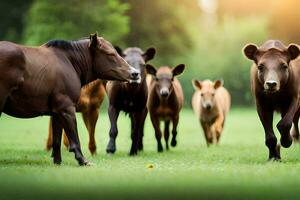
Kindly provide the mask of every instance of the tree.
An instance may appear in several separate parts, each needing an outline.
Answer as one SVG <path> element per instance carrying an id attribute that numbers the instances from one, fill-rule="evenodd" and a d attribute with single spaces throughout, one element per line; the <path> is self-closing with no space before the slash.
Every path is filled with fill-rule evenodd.
<path id="1" fill-rule="evenodd" d="M 0 40 L 7 40 L 11 41 L 18 42 L 22 39 L 22 35 L 24 26 L 24 19 L 30 6 L 32 1 L 30 0 L 17 0 L 13 1 L 9 0 L 3 0 L 1 1 L 0 12 L 0 17 L 1 21 L 0 26 Z"/>
<path id="2" fill-rule="evenodd" d="M 194 28 L 199 22 L 198 20 L 201 13 L 197 0 L 181 1 L 183 0 L 167 0 L 169 1 L 161 0 L 123 0 L 131 5 L 127 13 L 130 17 L 130 33 L 126 38 L 126 42 L 128 46 L 137 46 L 144 49 L 150 46 L 154 46 L 158 50 L 159 60 L 166 65 L 169 64 L 175 64 L 173 60 L 176 56 L 187 53 L 193 48 L 194 38 L 197 36 L 194 33 Z"/>
<path id="3" fill-rule="evenodd" d="M 50 1 L 44 0 L 35 0 L 29 11 L 24 37 L 24 42 L 31 45 L 39 45 L 51 39 L 78 39 L 88 35 L 98 30 L 99 35 L 103 36 L 110 41 L 116 43 L 122 43 L 122 38 L 129 31 L 128 22 L 129 21 L 128 17 L 124 15 L 128 7 L 128 5 L 117 0 L 87 0 L 83 1 L 79 0 L 54 0 Z"/>

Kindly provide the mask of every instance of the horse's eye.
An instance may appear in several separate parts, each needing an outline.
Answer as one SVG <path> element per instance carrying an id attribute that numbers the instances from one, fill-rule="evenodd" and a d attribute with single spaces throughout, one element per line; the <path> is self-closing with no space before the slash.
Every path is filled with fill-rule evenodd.
<path id="1" fill-rule="evenodd" d="M 202 98 L 204 95 L 202 92 L 201 94 Z"/>
<path id="2" fill-rule="evenodd" d="M 210 94 L 214 97 L 215 95 L 215 93 Z"/>
<path id="3" fill-rule="evenodd" d="M 261 65 L 258 65 L 258 69 L 261 73 L 264 69 L 266 67 L 262 64 L 259 64 Z"/>
<path id="4" fill-rule="evenodd" d="M 155 82 L 156 81 L 158 81 L 160 80 L 156 77 L 154 77 Z"/>

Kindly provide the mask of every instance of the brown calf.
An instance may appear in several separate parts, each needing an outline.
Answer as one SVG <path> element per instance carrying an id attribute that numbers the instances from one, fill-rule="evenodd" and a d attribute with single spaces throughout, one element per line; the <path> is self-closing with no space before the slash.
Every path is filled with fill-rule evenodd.
<path id="1" fill-rule="evenodd" d="M 228 91 L 222 86 L 223 82 L 219 80 L 213 82 L 209 80 L 201 81 L 197 80 L 193 80 L 192 82 L 195 89 L 195 92 L 192 99 L 192 106 L 194 111 L 200 122 L 204 132 L 206 140 L 208 146 L 214 143 L 218 143 L 223 129 L 226 116 L 229 111 L 230 107 L 230 95 Z"/>
<path id="2" fill-rule="evenodd" d="M 169 149 L 168 141 L 169 137 L 169 127 L 171 120 L 173 124 L 172 135 L 174 136 L 172 137 L 171 146 L 175 147 L 177 143 L 176 139 L 177 131 L 177 127 L 179 120 L 179 113 L 183 105 L 184 99 L 183 92 L 181 86 L 179 82 L 175 76 L 179 75 L 184 71 L 185 65 L 181 64 L 172 69 L 168 67 L 160 67 L 157 71 L 152 65 L 146 65 L 147 72 L 153 76 L 149 88 L 149 95 L 147 105 L 148 111 L 149 111 L 152 123 L 155 130 L 155 134 L 158 146 L 158 152 L 162 152 L 163 148 L 161 142 L 161 138 L 162 136 L 160 128 L 160 120 L 165 122 L 164 136 L 166 144 L 166 149 Z"/>
<path id="3" fill-rule="evenodd" d="M 296 139 L 299 139 L 298 123 L 300 112 L 299 105 L 300 83 L 300 59 L 295 60 L 299 55 L 300 51 L 298 46 L 294 44 L 291 44 L 287 47 L 277 40 L 269 40 L 259 47 L 253 44 L 248 44 L 244 49 L 244 53 L 246 57 L 254 62 L 251 69 L 251 86 L 256 99 L 256 105 L 258 114 L 264 128 L 266 138 L 265 143 L 269 150 L 269 160 L 280 160 L 280 150 L 277 145 L 277 140 L 273 130 L 273 115 L 274 111 L 278 111 L 282 117 L 277 126 L 281 136 L 280 142 L 283 147 L 287 148 L 291 146 L 292 142 L 292 138 L 290 134 L 292 123 L 294 123 L 294 129 L 293 133 Z"/>
<path id="4" fill-rule="evenodd" d="M 100 107 L 104 99 L 105 94 L 105 90 L 103 84 L 101 80 L 95 80 L 82 88 L 81 91 L 79 101 L 77 104 L 76 109 L 77 112 L 81 112 L 84 122 L 89 134 L 89 149 L 92 155 L 96 154 L 96 150 L 95 131 L 96 123 L 98 119 Z M 46 146 L 46 150 L 50 150 L 52 147 L 53 136 L 52 127 L 52 118 L 50 118 L 49 125 L 49 131 Z M 69 143 L 65 133 L 63 135 L 63 141 L 66 147 L 69 147 Z"/>

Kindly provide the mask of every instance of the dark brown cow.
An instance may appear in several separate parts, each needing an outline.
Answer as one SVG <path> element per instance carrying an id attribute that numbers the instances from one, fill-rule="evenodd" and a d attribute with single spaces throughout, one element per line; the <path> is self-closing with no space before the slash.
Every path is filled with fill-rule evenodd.
<path id="1" fill-rule="evenodd" d="M 274 111 L 280 112 L 282 118 L 277 125 L 277 128 L 281 135 L 280 143 L 283 147 L 287 148 L 291 146 L 292 142 L 292 138 L 290 134 L 292 123 L 294 123 L 294 134 L 297 139 L 299 139 L 298 123 L 300 112 L 299 105 L 300 83 L 300 59 L 295 60 L 299 55 L 300 50 L 298 46 L 294 44 L 291 44 L 287 47 L 283 45 L 280 41 L 274 40 L 269 40 L 260 47 L 259 48 L 253 44 L 248 44 L 244 49 L 244 53 L 246 57 L 254 62 L 254 63 L 251 69 L 251 86 L 256 99 L 256 103 L 257 111 L 265 131 L 266 145 L 269 149 L 269 160 L 280 160 L 280 145 L 277 146 L 277 140 L 273 130 L 273 115 Z"/>
<path id="2" fill-rule="evenodd" d="M 96 155 L 95 129 L 99 114 L 99 110 L 105 96 L 105 89 L 103 84 L 101 80 L 96 80 L 82 87 L 79 100 L 76 107 L 76 112 L 80 112 L 82 113 L 82 117 L 89 134 L 89 144 L 88 146 L 90 151 L 92 155 Z M 50 117 L 49 126 L 49 131 L 46 146 L 46 150 L 50 150 L 52 147 L 53 139 L 52 124 L 52 120 Z M 69 143 L 65 133 L 63 133 L 63 141 L 65 145 L 68 149 Z"/>
<path id="3" fill-rule="evenodd" d="M 177 131 L 177 127 L 179 120 L 179 113 L 183 105 L 184 101 L 184 97 L 183 92 L 181 86 L 179 82 L 175 76 L 179 75 L 184 71 L 185 65 L 181 64 L 172 69 L 168 67 L 160 67 L 157 71 L 152 65 L 146 65 L 147 72 L 153 76 L 149 88 L 149 95 L 148 99 L 147 106 L 155 132 L 155 134 L 158 146 L 157 145 L 158 152 L 162 152 L 163 148 L 161 142 L 161 138 L 162 136 L 160 128 L 160 120 L 165 122 L 164 136 L 166 144 L 166 149 L 169 149 L 168 138 L 169 140 L 169 127 L 171 120 L 173 125 L 172 130 L 172 135 L 171 146 L 175 147 L 177 143 L 176 139 Z"/>
<path id="4" fill-rule="evenodd" d="M 53 121 L 53 150 L 52 154 L 54 163 L 61 164 L 61 137 L 62 129 L 64 129 L 70 142 L 69 150 L 75 153 L 75 157 L 80 165 L 85 165 L 89 164 L 82 154 L 77 131 L 77 127 L 75 114 L 76 106 L 80 96 L 80 90 L 82 86 L 96 79 L 108 79 L 124 81 L 136 80 L 140 74 L 126 62 L 115 50 L 109 42 L 94 34 L 88 39 L 68 42 L 59 40 L 51 41 L 40 47 L 28 47 L 8 42 L 0 42 L 0 111 L 12 116 L 22 118 L 31 118 L 43 115 L 48 115 L 52 116 Z"/>
<path id="5" fill-rule="evenodd" d="M 111 125 L 109 134 L 110 138 L 106 149 L 107 153 L 114 153 L 116 150 L 116 139 L 118 132 L 117 121 L 120 111 L 125 111 L 123 112 L 128 113 L 131 119 L 131 131 L 132 145 L 130 151 L 130 155 L 136 155 L 138 151 L 143 149 L 142 139 L 145 119 L 147 114 L 146 101 L 147 103 L 148 92 L 146 80 L 145 63 L 153 58 L 155 54 L 155 49 L 151 48 L 147 49 L 145 53 L 140 49 L 136 47 L 131 48 L 127 48 L 124 52 L 119 48 L 117 48 L 119 54 L 123 56 L 126 61 L 137 70 L 140 72 L 141 76 L 139 81 L 124 83 L 116 81 L 108 81 L 106 86 L 107 92 L 109 99 L 109 105 L 108 112 Z"/>

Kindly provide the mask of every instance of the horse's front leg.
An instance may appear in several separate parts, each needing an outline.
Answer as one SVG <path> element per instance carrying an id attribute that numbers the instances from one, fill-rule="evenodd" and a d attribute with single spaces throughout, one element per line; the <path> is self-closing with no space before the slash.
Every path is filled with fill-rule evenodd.
<path id="1" fill-rule="evenodd" d="M 281 135 L 281 137 L 280 141 L 282 146 L 286 148 L 290 147 L 292 143 L 292 138 L 290 134 L 290 132 L 295 114 L 298 108 L 298 102 L 297 98 L 293 98 L 293 99 L 290 105 L 287 109 L 282 111 L 281 114 L 282 118 L 277 125 L 277 129 L 278 129 Z"/>
<path id="2" fill-rule="evenodd" d="M 74 152 L 75 156 L 75 159 L 78 161 L 79 165 L 89 165 L 90 163 L 84 157 L 81 150 L 80 143 L 78 135 L 76 118 L 75 113 L 75 107 L 74 105 L 70 105 L 70 106 L 60 109 L 58 114 L 63 124 L 63 128 L 64 128 L 66 134 L 69 141 L 69 150 L 70 152 Z"/>

